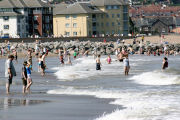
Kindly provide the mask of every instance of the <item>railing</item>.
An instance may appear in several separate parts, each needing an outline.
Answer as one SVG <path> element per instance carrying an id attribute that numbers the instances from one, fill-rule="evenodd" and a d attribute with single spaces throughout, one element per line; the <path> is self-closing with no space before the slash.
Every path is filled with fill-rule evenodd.
<path id="1" fill-rule="evenodd" d="M 33 10 L 33 14 L 42 14 L 42 11 L 40 10 Z"/>

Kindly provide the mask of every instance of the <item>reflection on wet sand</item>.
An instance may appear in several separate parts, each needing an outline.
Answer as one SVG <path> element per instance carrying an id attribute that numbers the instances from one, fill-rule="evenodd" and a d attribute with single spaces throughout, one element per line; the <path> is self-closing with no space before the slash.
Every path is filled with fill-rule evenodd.
<path id="1" fill-rule="evenodd" d="M 50 102 L 48 101 L 40 100 L 36 100 L 22 99 L 16 99 L 5 97 L 6 98 L 1 98 L 0 101 L 0 110 L 6 110 L 13 107 L 24 106 L 28 106 L 32 105 L 41 104 L 46 102 Z"/>

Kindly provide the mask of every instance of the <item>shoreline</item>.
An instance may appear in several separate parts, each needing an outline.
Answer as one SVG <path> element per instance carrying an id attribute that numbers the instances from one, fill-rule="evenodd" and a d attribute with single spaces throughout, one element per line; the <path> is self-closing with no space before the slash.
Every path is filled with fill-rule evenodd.
<path id="1" fill-rule="evenodd" d="M 33 94 L 32 92 L 32 94 L 24 96 L 19 94 L 16 97 L 15 94 L 7 96 L 1 96 L 0 99 L 0 111 L 0 118 L 4 120 L 11 120 L 9 119 L 18 120 L 25 120 L 23 119 L 30 120 L 34 119 L 41 120 L 71 120 L 95 120 L 95 119 L 100 117 L 100 116 L 112 113 L 115 109 L 124 109 L 122 106 L 118 105 L 113 105 L 109 104 L 110 102 L 114 100 L 115 99 L 109 99 L 97 98 L 93 96 L 83 95 L 63 95 L 42 94 L 44 93 L 38 94 Z"/>

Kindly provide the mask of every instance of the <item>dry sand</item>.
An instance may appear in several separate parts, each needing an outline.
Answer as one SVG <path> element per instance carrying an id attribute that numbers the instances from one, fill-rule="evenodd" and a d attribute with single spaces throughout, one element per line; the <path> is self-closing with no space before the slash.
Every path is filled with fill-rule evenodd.
<path id="1" fill-rule="evenodd" d="M 167 42 L 171 44 L 180 44 L 180 35 L 164 35 L 164 40 L 162 37 L 156 36 L 145 36 L 144 42 L 145 40 L 145 42 L 148 41 L 152 43 L 156 43 L 160 44 L 162 42 Z M 124 41 L 127 42 L 125 43 L 132 44 L 133 40 L 134 39 L 128 39 Z M 141 40 L 141 37 L 138 37 L 137 40 Z"/>

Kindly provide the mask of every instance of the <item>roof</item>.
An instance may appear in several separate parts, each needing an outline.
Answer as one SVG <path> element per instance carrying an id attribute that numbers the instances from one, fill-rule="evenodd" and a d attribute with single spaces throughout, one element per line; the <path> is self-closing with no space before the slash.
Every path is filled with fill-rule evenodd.
<path id="1" fill-rule="evenodd" d="M 168 26 L 173 25 L 175 25 L 175 21 L 174 17 L 158 17 L 154 18 L 140 18 L 133 20 L 133 24 L 134 22 L 136 27 L 148 26 L 152 26 L 158 22 L 159 21 Z"/>
<path id="2" fill-rule="evenodd" d="M 30 8 L 39 7 L 51 7 L 49 4 L 45 3 L 40 0 L 3 0 L 1 1 L 0 2 L 0 8 L 17 8 L 32 7 Z"/>
<path id="3" fill-rule="evenodd" d="M 162 17 L 158 18 L 160 21 L 167 25 L 171 25 L 175 24 L 175 21 L 173 17 Z"/>
<path id="4" fill-rule="evenodd" d="M 133 16 L 131 17 L 136 17 L 140 15 L 149 16 L 175 16 L 175 14 L 179 14 L 180 10 L 180 7 L 178 6 L 169 6 L 163 7 L 160 5 L 146 5 L 142 6 L 134 6 L 130 8 L 132 9 L 129 9 L 129 13 Z"/>
<path id="5" fill-rule="evenodd" d="M 125 0 L 92 0 L 91 3 L 92 5 L 96 6 L 100 6 L 113 5 L 127 5 L 129 4 L 123 1 Z"/>
<path id="6" fill-rule="evenodd" d="M 102 11 L 101 11 L 97 8 L 93 6 L 89 3 L 75 3 L 70 5 L 64 4 L 62 4 L 56 5 L 54 9 L 53 10 L 54 15 L 63 14 L 76 14 L 91 13 L 102 13 Z"/>

